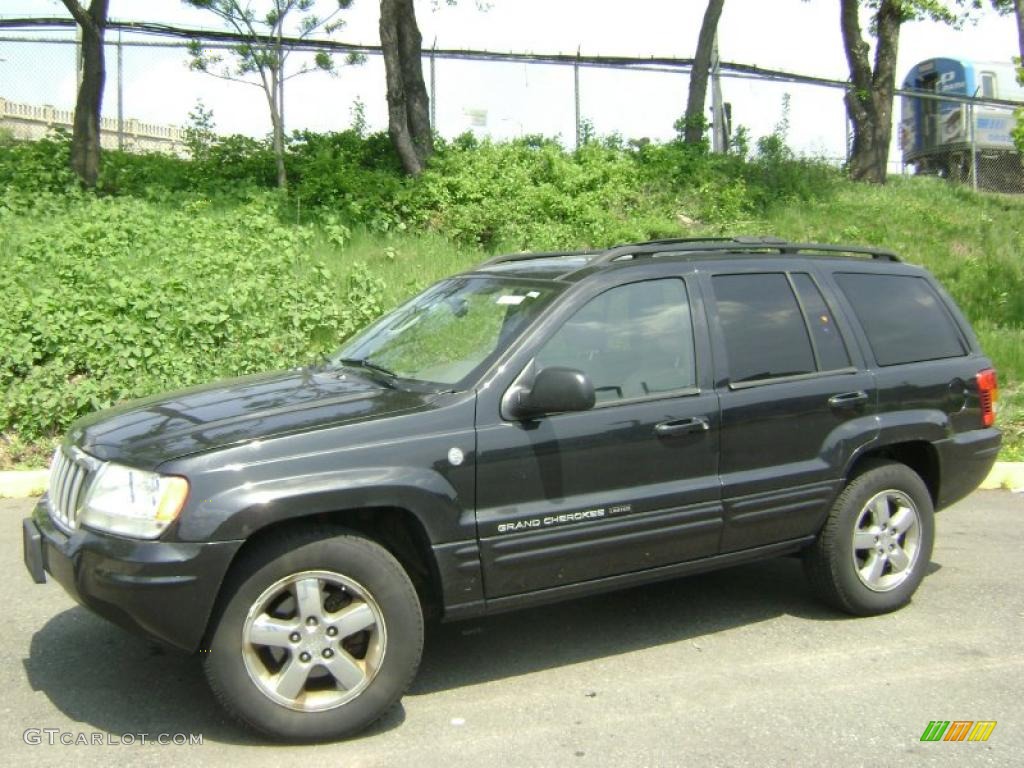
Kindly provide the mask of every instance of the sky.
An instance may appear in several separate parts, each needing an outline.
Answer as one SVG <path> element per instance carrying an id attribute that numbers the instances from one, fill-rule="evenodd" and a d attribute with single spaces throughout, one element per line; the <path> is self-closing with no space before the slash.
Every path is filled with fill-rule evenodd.
<path id="1" fill-rule="evenodd" d="M 484 11 L 472 0 L 451 7 L 427 0 L 415 0 L 425 47 L 486 49 L 498 51 L 575 52 L 612 55 L 692 57 L 705 4 L 702 0 L 491 0 Z M 528 133 L 559 135 L 571 146 L 574 135 L 573 69 L 554 66 L 440 61 L 436 65 L 437 129 L 450 137 L 467 130 L 501 138 Z M 718 31 L 721 60 L 844 80 L 849 76 L 840 38 L 837 0 L 726 0 Z M 224 82 L 189 70 L 181 50 L 125 48 L 123 73 L 124 115 L 156 123 L 184 124 L 198 98 L 212 109 L 218 131 L 263 135 L 269 131 L 267 108 L 260 89 Z M 829 157 L 843 156 L 846 130 L 841 91 L 808 86 L 724 78 L 723 97 L 732 104 L 734 124 L 746 125 L 754 137 L 769 133 L 780 121 L 784 96 L 789 94 L 789 141 L 798 151 Z M 583 69 L 581 76 L 581 110 L 600 135 L 617 132 L 628 138 L 666 139 L 673 135 L 672 123 L 686 107 L 686 75 Z M 350 125 L 352 103 L 362 100 L 371 129 L 387 128 L 383 64 L 377 56 L 360 67 L 344 67 L 336 78 L 317 73 L 290 81 L 286 106 L 288 129 L 331 130 Z M 985 10 L 976 23 L 957 30 L 930 22 L 907 23 L 901 32 L 898 71 L 900 80 L 913 63 L 942 54 L 986 61 L 1007 61 L 1018 53 L 1015 20 Z M 0 96 L 13 100 L 64 107 L 74 105 L 74 49 L 64 46 L 0 42 Z M 110 18 L 153 21 L 195 27 L 219 28 L 215 17 L 176 0 L 110 0 Z M 377 0 L 355 0 L 336 39 L 358 43 L 379 44 Z M 68 15 L 59 0 L 0 0 L 0 17 Z M 107 115 L 116 113 L 116 60 L 110 56 L 105 107 Z"/>

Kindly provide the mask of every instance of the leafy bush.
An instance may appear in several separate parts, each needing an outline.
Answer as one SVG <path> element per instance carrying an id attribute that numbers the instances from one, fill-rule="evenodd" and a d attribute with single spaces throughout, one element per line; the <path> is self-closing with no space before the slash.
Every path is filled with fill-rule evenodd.
<path id="1" fill-rule="evenodd" d="M 79 187 L 70 167 L 70 140 L 65 132 L 56 132 L 52 136 L 36 141 L 17 141 L 7 138 L 0 142 L 0 189 L 5 194 L 11 190 L 18 190 L 30 196 L 40 193 L 68 193 Z"/>
<path id="2" fill-rule="evenodd" d="M 218 137 L 206 147 L 200 159 L 190 160 L 158 152 L 140 153 L 110 151 L 104 152 L 100 189 L 103 193 L 138 197 L 155 201 L 184 201 L 200 197 L 231 203 L 250 200 L 261 191 L 274 189 L 276 185 L 276 170 L 273 152 L 268 141 L 237 135 Z"/>
<path id="3" fill-rule="evenodd" d="M 589 142 L 573 153 L 567 152 L 556 141 L 529 137 L 508 143 L 460 141 L 441 147 L 431 166 L 415 183 L 407 185 L 401 205 L 414 225 L 434 228 L 457 240 L 476 243 L 484 247 L 561 247 L 607 243 L 677 232 L 679 228 L 671 218 L 671 191 L 645 187 L 633 152 L 603 143 Z"/>
<path id="4" fill-rule="evenodd" d="M 62 212 L 50 202 L 46 217 L 0 205 L 0 250 L 6 267 L 0 274 L 0 291 L 5 303 L 0 325 L 0 431 L 33 440 L 61 431 L 77 416 L 122 400 L 226 376 L 300 364 L 337 347 L 342 340 L 382 311 L 383 282 L 362 268 L 353 269 L 346 285 L 339 286 L 325 266 L 307 255 L 318 233 L 311 227 L 285 227 L 279 223 L 270 200 L 249 203 L 227 215 L 206 211 L 202 201 L 171 210 L 133 199 L 82 197 L 66 200 Z"/>
<path id="5" fill-rule="evenodd" d="M 277 203 L 282 222 L 325 220 L 380 233 L 429 228 L 459 242 L 489 249 L 593 246 L 672 235 L 694 223 L 726 228 L 737 220 L 761 215 L 779 203 L 828 197 L 839 179 L 838 171 L 827 164 L 795 159 L 777 135 L 761 141 L 755 157 L 710 154 L 705 146 L 691 147 L 677 140 L 659 145 L 646 140 L 627 143 L 617 136 L 591 139 L 572 152 L 554 140 L 532 135 L 505 144 L 478 140 L 470 134 L 440 144 L 430 167 L 419 179 L 405 179 L 386 133 L 363 135 L 355 129 L 336 133 L 295 132 L 288 141 L 286 161 L 290 182 L 289 194 Z M 191 160 L 155 153 L 105 152 L 100 192 L 178 205 L 200 198 L 223 208 L 260 198 L 277 187 L 274 157 L 268 141 L 239 136 L 204 138 L 198 156 Z M 44 143 L 0 147 L 0 179 L 24 191 L 59 191 L 75 186 L 67 167 L 67 136 L 58 136 Z"/>
<path id="6" fill-rule="evenodd" d="M 361 224 L 374 231 L 385 232 L 402 226 L 396 202 L 404 182 L 400 164 L 387 135 L 379 132 L 363 138 L 355 129 L 338 133 L 318 134 L 307 132 L 295 132 L 289 147 L 287 165 L 294 192 L 303 206 L 326 212 L 352 224 Z"/>

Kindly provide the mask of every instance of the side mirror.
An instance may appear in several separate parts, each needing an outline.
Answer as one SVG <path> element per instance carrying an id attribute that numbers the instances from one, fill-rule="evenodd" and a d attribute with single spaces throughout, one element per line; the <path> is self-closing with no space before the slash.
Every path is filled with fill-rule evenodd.
<path id="1" fill-rule="evenodd" d="M 562 367 L 550 367 L 542 369 L 536 376 L 532 388 L 528 390 L 523 389 L 516 393 L 511 404 L 512 415 L 516 418 L 522 419 L 545 414 L 589 410 L 595 405 L 596 399 L 594 387 L 588 376 L 580 370 Z"/>

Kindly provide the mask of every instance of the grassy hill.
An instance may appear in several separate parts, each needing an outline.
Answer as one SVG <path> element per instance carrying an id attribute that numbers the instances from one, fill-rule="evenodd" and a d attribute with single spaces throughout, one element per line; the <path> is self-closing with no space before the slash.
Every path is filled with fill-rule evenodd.
<path id="1" fill-rule="evenodd" d="M 933 179 L 895 179 L 885 187 L 854 185 L 823 164 L 793 159 L 781 143 L 766 142 L 751 157 L 714 158 L 673 143 L 656 145 L 611 138 L 571 153 L 542 138 L 495 145 L 464 139 L 443 146 L 433 168 L 419 180 L 402 180 L 382 138 L 339 135 L 298 139 L 289 158 L 294 186 L 288 198 L 270 190 L 264 148 L 257 143 L 214 147 L 201 162 L 110 154 L 101 195 L 79 193 L 65 169 L 66 141 L 0 146 L 0 286 L 5 303 L 0 322 L 0 467 L 40 465 L 56 438 L 77 415 L 124 399 L 233 374 L 303 363 L 323 354 L 372 318 L 435 280 L 478 262 L 494 251 L 606 245 L 661 235 L 772 234 L 796 240 L 874 244 L 890 248 L 936 273 L 970 318 L 1001 377 L 1000 423 L 1008 434 L 1003 457 L 1024 460 L 1024 198 L 972 193 Z"/>

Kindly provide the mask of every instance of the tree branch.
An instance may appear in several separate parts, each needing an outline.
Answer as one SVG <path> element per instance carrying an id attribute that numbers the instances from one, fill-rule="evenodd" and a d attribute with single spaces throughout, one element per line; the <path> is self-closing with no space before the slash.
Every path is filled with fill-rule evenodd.
<path id="1" fill-rule="evenodd" d="M 262 88 L 262 84 L 224 73 L 220 73 L 203 69 L 202 72 L 218 79 L 249 85 L 258 88 Z"/>
<path id="2" fill-rule="evenodd" d="M 94 21 L 85 8 L 81 6 L 77 0 L 62 0 L 63 5 L 65 6 L 77 23 L 82 27 L 91 31 L 95 29 Z"/>

